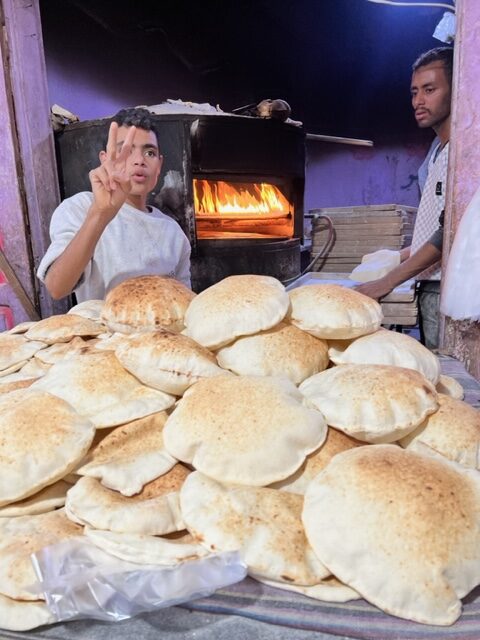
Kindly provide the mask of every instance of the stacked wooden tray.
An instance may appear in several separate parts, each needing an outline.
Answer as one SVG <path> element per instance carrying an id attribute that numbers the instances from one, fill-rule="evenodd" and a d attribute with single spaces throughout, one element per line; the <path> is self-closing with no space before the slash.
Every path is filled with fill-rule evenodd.
<path id="1" fill-rule="evenodd" d="M 314 267 L 315 271 L 350 273 L 360 263 L 363 256 L 381 249 L 399 250 L 411 244 L 416 208 L 401 205 L 387 204 L 332 208 L 311 209 L 309 213 L 312 218 L 312 257 L 323 249 L 329 235 L 329 229 L 326 221 L 315 216 L 326 215 L 332 220 L 334 228 L 334 237 L 330 249 L 324 258 L 318 260 Z"/>

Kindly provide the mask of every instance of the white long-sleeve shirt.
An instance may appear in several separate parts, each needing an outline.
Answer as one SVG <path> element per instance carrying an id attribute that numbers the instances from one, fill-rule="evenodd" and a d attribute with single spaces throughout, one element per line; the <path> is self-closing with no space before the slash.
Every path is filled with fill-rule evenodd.
<path id="1" fill-rule="evenodd" d="M 190 288 L 190 245 L 188 239 L 178 224 L 153 206 L 149 212 L 143 212 L 125 203 L 115 217 L 106 227 L 97 244 L 94 253 L 74 291 L 79 302 L 91 299 L 104 299 L 109 290 L 128 278 L 141 275 L 162 275 L 174 277 Z M 89 192 L 81 192 L 63 201 L 53 213 L 50 225 L 51 243 L 38 268 L 37 276 L 43 283 L 48 268 L 63 252 L 83 223 L 89 209 L 93 202 L 93 194 Z"/>

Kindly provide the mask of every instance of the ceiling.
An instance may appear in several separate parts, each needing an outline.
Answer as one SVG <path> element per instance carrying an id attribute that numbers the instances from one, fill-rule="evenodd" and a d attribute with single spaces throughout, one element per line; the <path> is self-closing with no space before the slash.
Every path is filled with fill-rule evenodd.
<path id="1" fill-rule="evenodd" d="M 196 101 L 220 102 L 225 111 L 266 98 L 283 98 L 292 106 L 292 118 L 304 121 L 308 131 L 333 135 L 368 137 L 383 131 L 410 132 L 416 128 L 410 111 L 409 90 L 411 64 L 420 52 L 442 44 L 431 36 L 445 10 L 439 8 L 386 6 L 363 0 L 205 0 L 199 2 L 181 0 L 40 0 L 45 47 L 54 47 L 61 34 L 73 41 L 78 34 L 88 46 L 88 26 L 104 34 L 106 42 L 116 42 L 125 51 L 137 51 L 143 46 L 152 59 L 167 60 L 185 82 L 191 82 Z M 108 51 L 95 51 L 96 56 L 108 55 Z"/>

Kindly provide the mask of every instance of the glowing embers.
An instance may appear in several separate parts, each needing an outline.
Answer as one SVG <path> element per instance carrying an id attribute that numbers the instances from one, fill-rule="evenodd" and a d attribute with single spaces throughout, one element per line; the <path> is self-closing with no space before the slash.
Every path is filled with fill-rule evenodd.
<path id="1" fill-rule="evenodd" d="M 270 237 L 275 238 L 288 238 L 293 236 L 293 205 L 276 185 L 266 183 L 230 182 L 216 180 L 194 179 L 194 195 L 197 229 L 197 237 L 201 239 Z"/>

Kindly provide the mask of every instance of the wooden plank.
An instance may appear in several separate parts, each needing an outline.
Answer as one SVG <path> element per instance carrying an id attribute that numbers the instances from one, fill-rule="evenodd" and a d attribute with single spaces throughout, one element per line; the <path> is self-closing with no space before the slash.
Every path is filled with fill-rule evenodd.
<path id="1" fill-rule="evenodd" d="M 384 318 L 382 322 L 382 326 L 398 325 L 409 326 L 416 326 L 418 320 L 410 317 L 400 316 L 391 316 L 393 317 Z"/>
<path id="2" fill-rule="evenodd" d="M 36 321 L 40 320 L 40 317 L 32 302 L 26 292 L 7 259 L 3 251 L 0 248 L 0 269 L 4 274 L 8 282 L 23 308 L 29 320 Z"/>
<path id="3" fill-rule="evenodd" d="M 387 303 L 381 302 L 382 310 L 385 316 L 392 316 L 401 315 L 407 317 L 416 317 L 418 314 L 418 310 L 417 305 L 413 302 L 405 302 Z"/>
<path id="4" fill-rule="evenodd" d="M 52 130 L 50 120 L 50 113 L 39 6 L 39 0 L 1 0 L 5 22 L 7 49 L 6 64 L 4 63 L 4 75 L 9 86 L 9 98 L 11 111 L 9 128 L 14 138 L 16 161 L 15 170 L 8 175 L 12 183 L 17 182 L 21 195 L 22 204 L 19 209 L 7 211 L 7 216 L 13 219 L 23 216 L 25 227 L 17 222 L 12 240 L 23 234 L 27 244 L 28 259 L 24 257 L 22 263 L 29 270 L 28 279 L 20 271 L 18 261 L 11 255 L 11 243 L 6 243 L 5 248 L 12 267 L 29 296 L 37 301 L 44 316 L 67 311 L 67 300 L 53 301 L 34 274 L 50 242 L 48 230 L 51 215 L 60 200 Z"/>

